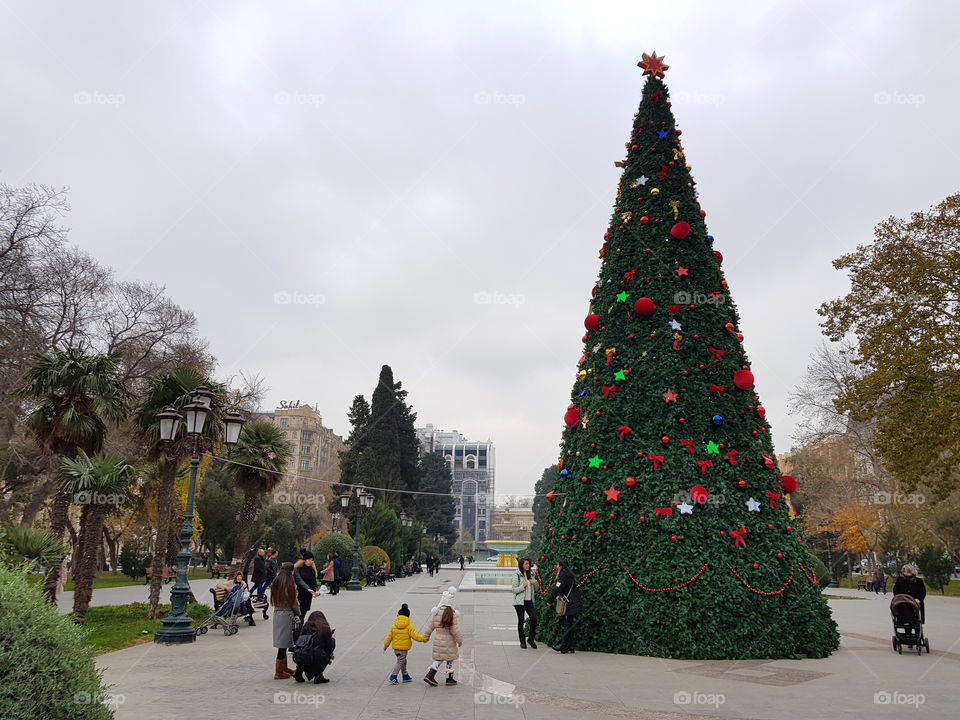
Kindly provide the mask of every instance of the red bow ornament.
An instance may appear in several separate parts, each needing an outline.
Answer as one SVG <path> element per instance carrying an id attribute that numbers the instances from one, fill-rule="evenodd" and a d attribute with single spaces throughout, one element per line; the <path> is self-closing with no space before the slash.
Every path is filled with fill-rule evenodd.
<path id="1" fill-rule="evenodd" d="M 668 507 L 666 508 L 654 508 L 654 513 L 656 516 L 663 517 L 673 516 L 673 507 Z"/>
<path id="2" fill-rule="evenodd" d="M 768 506 L 773 509 L 779 509 L 778 501 L 781 497 L 779 493 L 774 492 L 770 490 L 767 490 L 766 493 L 768 501 Z"/>
<path id="3" fill-rule="evenodd" d="M 738 530 L 728 532 L 729 536 L 734 538 L 735 542 L 735 547 L 746 547 L 744 536 L 748 533 L 745 527 L 741 526 Z"/>
<path id="4" fill-rule="evenodd" d="M 647 454 L 647 458 L 653 463 L 653 470 L 659 470 L 661 464 L 664 462 L 665 458 L 664 456 L 655 455 L 651 454 Z"/>
<path id="5" fill-rule="evenodd" d="M 586 511 L 582 514 L 585 520 L 585 526 L 589 526 L 593 519 L 597 517 L 597 511 Z"/>
<path id="6" fill-rule="evenodd" d="M 708 468 L 712 466 L 713 464 L 712 460 L 697 460 L 696 463 L 700 470 L 701 476 L 705 475 Z"/>

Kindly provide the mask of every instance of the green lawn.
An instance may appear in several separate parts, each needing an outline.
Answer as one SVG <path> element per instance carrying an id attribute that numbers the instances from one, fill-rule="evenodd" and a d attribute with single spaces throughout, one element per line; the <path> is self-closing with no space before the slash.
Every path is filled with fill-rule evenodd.
<path id="1" fill-rule="evenodd" d="M 838 583 L 840 587 L 855 589 L 859 581 L 868 581 L 871 577 L 855 574 L 842 579 Z M 952 579 L 944 589 L 943 595 L 951 597 L 960 597 L 960 580 Z M 887 584 L 888 593 L 892 590 L 896 577 L 887 577 Z M 937 596 L 941 594 L 939 590 L 935 590 L 928 585 L 927 590 L 929 595 Z"/>
<path id="2" fill-rule="evenodd" d="M 863 600 L 868 599 L 865 597 L 861 597 L 841 595 L 836 595 L 824 593 L 822 596 L 827 599 L 834 600 Z"/>
<path id="3" fill-rule="evenodd" d="M 88 642 L 93 647 L 96 655 L 120 649 L 152 640 L 155 632 L 161 625 L 161 620 L 147 620 L 148 605 L 144 603 L 135 603 L 126 605 L 90 607 L 85 626 L 88 631 Z M 196 622 L 213 612 L 211 608 L 202 604 L 189 604 L 188 613 Z M 169 609 L 169 605 L 162 605 L 160 617 L 163 617 Z"/>
<path id="4" fill-rule="evenodd" d="M 146 579 L 142 577 L 137 580 L 132 580 L 121 572 L 114 573 L 110 571 L 105 571 L 100 573 L 94 581 L 93 589 L 120 587 L 124 586 L 143 585 L 146 583 Z M 206 568 L 191 568 L 189 574 L 189 578 L 194 579 L 210 579 L 211 575 Z M 72 578 L 65 583 L 64 591 L 72 591 L 75 585 Z M 37 575 L 38 579 L 43 576 Z"/>

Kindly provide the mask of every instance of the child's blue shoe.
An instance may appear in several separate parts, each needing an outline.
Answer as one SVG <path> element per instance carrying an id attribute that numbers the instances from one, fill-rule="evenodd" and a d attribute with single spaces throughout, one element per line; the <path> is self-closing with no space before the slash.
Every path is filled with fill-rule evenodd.
<path id="1" fill-rule="evenodd" d="M 395 685 L 399 684 L 398 681 L 397 675 L 391 674 L 389 677 L 389 681 L 391 685 Z"/>
<path id="2" fill-rule="evenodd" d="M 407 683 L 412 682 L 412 677 L 406 674 L 405 673 L 402 677 L 402 682 Z"/>

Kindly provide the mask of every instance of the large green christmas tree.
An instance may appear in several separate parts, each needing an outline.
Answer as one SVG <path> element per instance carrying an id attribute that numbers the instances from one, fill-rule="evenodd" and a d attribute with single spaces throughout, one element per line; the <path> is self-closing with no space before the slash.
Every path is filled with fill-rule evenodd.
<path id="1" fill-rule="evenodd" d="M 837 629 L 816 580 L 809 553 L 791 515 L 786 496 L 797 488 L 793 479 L 778 472 L 769 431 L 738 328 L 738 316 L 722 271 L 722 258 L 708 232 L 662 76 L 667 67 L 655 53 L 639 63 L 648 77 L 634 122 L 612 218 L 600 251 L 601 268 L 585 323 L 584 348 L 566 415 L 559 469 L 552 492 L 539 564 L 542 581 L 540 607 L 542 638 L 555 641 L 561 629 L 558 616 L 542 601 L 554 585 L 554 562 L 563 558 L 576 573 L 585 606 L 577 628 L 577 649 L 683 658 L 777 658 L 826 656 L 838 646 Z"/>

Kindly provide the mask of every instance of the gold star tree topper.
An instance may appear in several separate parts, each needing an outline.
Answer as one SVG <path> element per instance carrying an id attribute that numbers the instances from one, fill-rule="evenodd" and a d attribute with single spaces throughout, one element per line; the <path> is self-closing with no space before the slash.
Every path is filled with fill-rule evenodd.
<path id="1" fill-rule="evenodd" d="M 663 78 L 666 70 L 670 67 L 664 63 L 664 56 L 657 56 L 655 50 L 652 54 L 642 53 L 642 59 L 637 65 L 644 70 L 643 75 L 652 75 L 656 77 Z"/>

